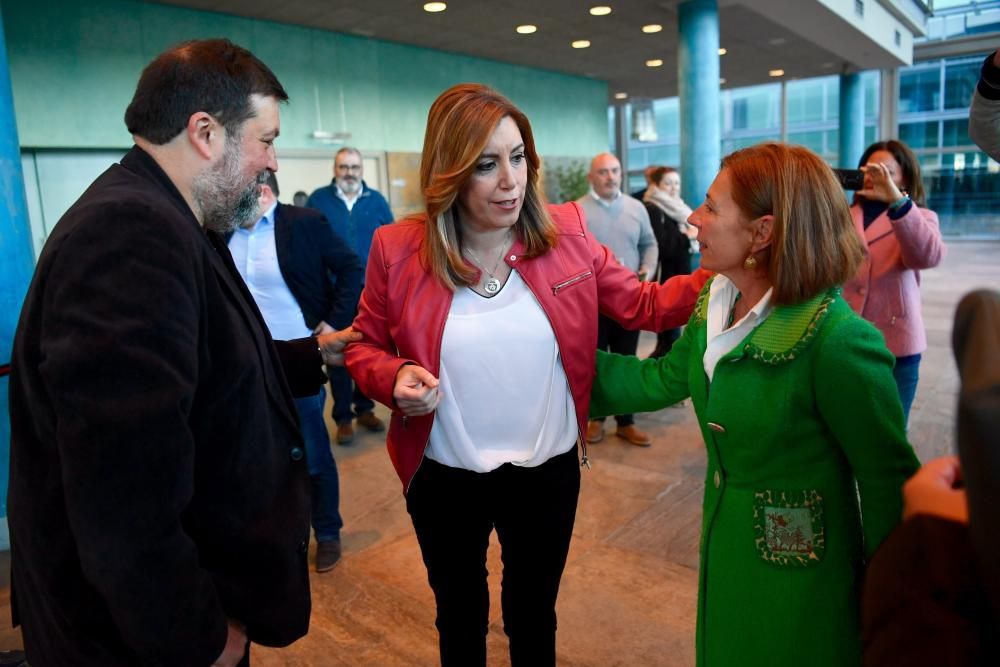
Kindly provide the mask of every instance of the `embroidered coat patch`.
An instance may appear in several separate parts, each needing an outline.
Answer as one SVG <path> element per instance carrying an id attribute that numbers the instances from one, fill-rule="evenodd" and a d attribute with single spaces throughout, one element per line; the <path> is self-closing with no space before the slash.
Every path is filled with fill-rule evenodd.
<path id="1" fill-rule="evenodd" d="M 804 567 L 820 563 L 825 549 L 825 532 L 823 524 L 822 498 L 816 490 L 791 491 L 766 490 L 754 492 L 754 516 L 755 546 L 759 556 L 766 561 L 779 566 Z"/>

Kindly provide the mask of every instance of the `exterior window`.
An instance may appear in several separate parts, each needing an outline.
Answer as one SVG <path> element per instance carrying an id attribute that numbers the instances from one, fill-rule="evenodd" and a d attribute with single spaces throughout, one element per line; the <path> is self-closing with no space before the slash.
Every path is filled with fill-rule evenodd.
<path id="1" fill-rule="evenodd" d="M 968 108 L 974 89 L 978 81 L 982 61 L 977 61 L 945 66 L 945 109 L 964 109 Z"/>
<path id="2" fill-rule="evenodd" d="M 935 111 L 940 109 L 940 67 L 935 67 L 931 69 L 920 69 L 913 71 L 901 71 L 900 78 L 900 89 L 899 110 L 900 114 L 925 111 Z"/>
<path id="3" fill-rule="evenodd" d="M 910 147 L 914 149 L 938 146 L 938 121 L 924 121 L 902 124 L 899 126 L 899 138 Z"/>

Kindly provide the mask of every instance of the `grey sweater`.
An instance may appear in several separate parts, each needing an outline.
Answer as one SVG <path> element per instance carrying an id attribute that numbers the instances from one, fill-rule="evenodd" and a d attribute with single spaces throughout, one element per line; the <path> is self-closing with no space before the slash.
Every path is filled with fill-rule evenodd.
<path id="1" fill-rule="evenodd" d="M 641 202 L 630 196 L 623 194 L 612 202 L 600 201 L 591 192 L 576 201 L 584 211 L 588 227 L 598 241 L 608 247 L 622 265 L 638 273 L 644 273 L 647 278 L 652 278 L 656 272 L 658 257 L 658 248 L 647 211 Z"/>

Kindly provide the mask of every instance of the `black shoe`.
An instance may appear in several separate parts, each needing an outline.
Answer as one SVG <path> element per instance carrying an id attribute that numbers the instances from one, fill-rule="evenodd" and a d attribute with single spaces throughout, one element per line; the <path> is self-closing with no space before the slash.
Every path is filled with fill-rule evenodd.
<path id="1" fill-rule="evenodd" d="M 315 568 L 318 573 L 329 571 L 335 566 L 340 559 L 342 554 L 341 544 L 339 540 L 330 540 L 317 543 Z"/>

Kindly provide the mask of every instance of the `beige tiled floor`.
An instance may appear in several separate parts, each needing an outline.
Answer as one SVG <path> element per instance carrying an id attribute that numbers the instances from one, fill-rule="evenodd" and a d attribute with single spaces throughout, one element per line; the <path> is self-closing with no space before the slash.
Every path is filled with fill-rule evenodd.
<path id="1" fill-rule="evenodd" d="M 583 667 L 692 665 L 697 556 L 704 455 L 690 405 L 638 417 L 637 423 L 655 437 L 652 449 L 635 448 L 609 434 L 602 443 L 592 446 L 593 471 L 585 471 L 574 538 L 559 600 L 559 665 Z M 433 601 L 397 481 L 384 450 L 384 438 L 363 433 L 351 447 L 334 447 L 341 475 L 345 557 L 332 572 L 313 576 L 314 607 L 310 635 L 285 650 L 253 648 L 254 666 L 343 666 L 406 667 L 437 664 Z M 950 352 L 951 318 L 959 296 L 978 285 L 1000 289 L 1000 243 L 952 242 L 944 266 L 924 273 L 923 300 L 930 345 L 921 368 L 921 381 L 911 417 L 910 436 L 922 460 L 951 451 L 956 375 Z M 489 638 L 490 666 L 509 665 L 498 605 L 494 603 Z M 495 541 L 488 556 L 492 600 L 499 601 L 500 562 Z M 15 646 L 16 633 L 0 634 L 0 648 Z M 641 352 L 651 349 L 652 337 L 644 336 Z"/>

